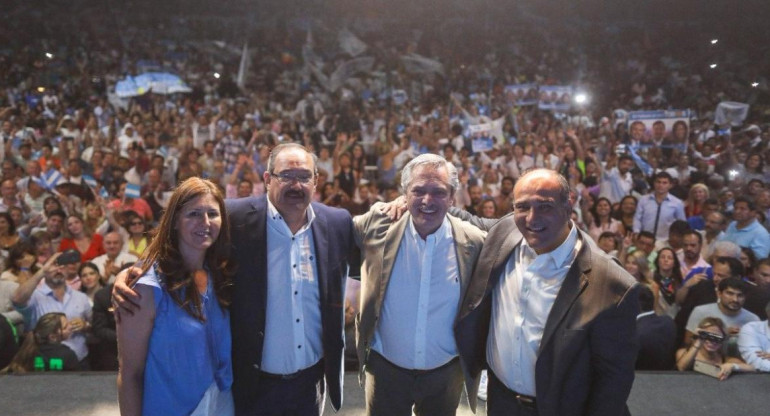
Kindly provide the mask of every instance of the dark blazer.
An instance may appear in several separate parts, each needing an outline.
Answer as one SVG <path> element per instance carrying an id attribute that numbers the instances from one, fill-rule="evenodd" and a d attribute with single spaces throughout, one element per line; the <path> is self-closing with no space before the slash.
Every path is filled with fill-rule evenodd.
<path id="1" fill-rule="evenodd" d="M 266 320 L 267 288 L 267 199 L 263 196 L 229 200 L 226 201 L 231 225 L 233 256 L 238 265 L 234 280 L 234 293 L 230 310 L 232 335 L 234 381 L 233 388 L 236 410 L 253 408 L 253 392 L 259 389 L 261 361 Z M 322 329 L 322 341 L 324 353 L 324 372 L 330 400 L 335 410 L 340 408 L 342 400 L 344 338 L 344 290 L 349 268 L 352 274 L 357 275 L 357 251 L 353 234 L 352 220 L 348 212 L 316 203 L 311 203 L 316 216 L 311 226 L 316 254 L 316 264 L 320 294 Z"/>
<path id="2" fill-rule="evenodd" d="M 535 372 L 537 407 L 540 416 L 604 415 L 613 416 L 628 414 L 626 404 L 634 379 L 634 366 L 637 352 L 635 324 L 639 309 L 637 283 L 615 260 L 602 252 L 586 233 L 579 232 L 582 246 L 563 283 L 548 317 L 539 349 Z M 490 230 L 481 253 L 455 329 L 462 355 L 476 358 L 468 367 L 477 390 L 479 373 L 486 365 L 486 346 L 491 316 L 492 292 L 504 272 L 507 261 L 523 237 L 516 227 L 511 214 L 495 224 Z M 468 391 L 469 398 L 475 399 L 476 392 Z"/>
<path id="3" fill-rule="evenodd" d="M 648 315 L 637 319 L 637 335 L 639 346 L 640 346 L 635 368 L 638 370 L 658 370 L 667 371 L 675 369 L 676 337 L 676 327 L 673 320 L 670 316 L 661 316 L 653 314 Z"/>

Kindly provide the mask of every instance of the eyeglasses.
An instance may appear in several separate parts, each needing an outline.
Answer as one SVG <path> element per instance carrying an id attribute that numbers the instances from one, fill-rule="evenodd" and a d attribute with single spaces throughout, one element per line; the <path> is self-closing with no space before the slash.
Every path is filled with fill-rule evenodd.
<path id="1" fill-rule="evenodd" d="M 314 177 L 314 175 L 309 173 L 294 173 L 282 172 L 277 174 L 272 172 L 271 171 L 270 176 L 275 178 L 279 180 L 282 184 L 288 184 L 292 183 L 296 181 L 302 184 L 308 184 Z"/>

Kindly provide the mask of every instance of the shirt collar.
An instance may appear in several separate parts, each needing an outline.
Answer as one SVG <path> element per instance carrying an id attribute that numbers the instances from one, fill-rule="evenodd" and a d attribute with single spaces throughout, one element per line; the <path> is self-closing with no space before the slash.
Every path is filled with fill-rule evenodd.
<path id="1" fill-rule="evenodd" d="M 43 284 L 38 287 L 38 289 L 42 291 L 46 296 L 52 295 L 53 291 L 53 290 L 48 284 L 44 282 Z M 65 296 L 69 294 L 73 289 L 68 285 L 67 285 L 65 281 Z"/>
<path id="2" fill-rule="evenodd" d="M 571 221 L 570 223 L 570 231 L 564 242 L 555 249 L 550 252 L 541 254 L 542 256 L 546 256 L 553 262 L 553 266 L 558 267 L 556 268 L 562 267 L 572 261 L 574 252 L 578 239 L 577 229 Z M 526 249 L 533 258 L 537 258 L 539 255 L 530 247 L 525 238 L 522 242 L 522 247 Z"/>
<path id="3" fill-rule="evenodd" d="M 430 237 L 433 236 L 437 242 L 446 239 L 451 239 L 453 238 L 450 224 L 448 218 L 445 216 L 441 224 L 437 230 L 433 233 L 426 237 Z M 408 227 L 410 233 L 415 240 L 423 240 L 414 226 L 412 217 L 410 216 Z"/>
<path id="4" fill-rule="evenodd" d="M 271 202 L 269 197 L 266 198 L 268 207 L 268 220 L 274 221 L 282 223 L 288 228 L 288 226 L 282 216 Z M 312 204 L 309 204 L 306 210 L 307 220 L 306 224 L 296 233 L 298 234 L 309 228 L 316 216 L 313 209 Z"/>
<path id="5" fill-rule="evenodd" d="M 644 312 L 637 315 L 637 320 L 638 320 L 644 317 L 652 315 L 655 313 L 654 310 L 652 310 L 650 311 Z"/>

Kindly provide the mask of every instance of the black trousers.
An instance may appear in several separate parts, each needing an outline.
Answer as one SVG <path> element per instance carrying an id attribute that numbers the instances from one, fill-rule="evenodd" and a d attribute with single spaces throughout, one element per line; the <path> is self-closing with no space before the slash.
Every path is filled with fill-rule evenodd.
<path id="1" fill-rule="evenodd" d="M 323 415 L 325 395 L 324 368 L 323 359 L 314 365 L 289 376 L 276 375 L 262 373 L 258 385 L 254 390 L 255 396 L 247 408 L 236 403 L 236 416 L 319 416 Z"/>
<path id="2" fill-rule="evenodd" d="M 458 406 L 463 385 L 463 377 L 459 359 L 455 358 L 446 364 L 432 370 L 412 370 L 402 368 L 390 362 L 375 351 L 371 351 L 366 364 L 366 381 L 365 385 L 366 399 L 366 414 L 370 416 L 411 416 L 413 411 L 416 416 L 450 416 L 455 415 Z"/>
<path id="3" fill-rule="evenodd" d="M 497 378 L 491 370 L 488 370 L 488 385 L 487 416 L 534 416 L 538 414 L 536 408 L 532 408 L 533 406 L 522 404 L 521 400 L 516 398 L 517 393 L 511 390 Z"/>

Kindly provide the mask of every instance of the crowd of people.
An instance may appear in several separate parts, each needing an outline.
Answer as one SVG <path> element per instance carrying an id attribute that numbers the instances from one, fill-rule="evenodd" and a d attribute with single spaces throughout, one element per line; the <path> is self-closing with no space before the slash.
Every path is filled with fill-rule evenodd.
<path id="1" fill-rule="evenodd" d="M 130 12 L 112 17 L 120 31 L 95 23 L 79 34 L 20 33 L 0 59 L 0 260 L 1 366 L 15 373 L 44 370 L 117 370 L 117 332 L 110 299 L 116 275 L 142 258 L 164 261 L 147 254 L 161 247 L 153 230 L 175 227 L 161 221 L 176 188 L 190 178 L 207 178 L 228 202 L 269 193 L 269 181 L 307 184 L 310 178 L 277 175 L 271 169 L 271 151 L 280 144 L 297 143 L 312 152 L 317 173 L 312 201 L 366 215 L 377 202 L 392 202 L 404 193 L 402 171 L 418 155 L 437 154 L 457 169 L 452 205 L 480 218 L 499 220 L 515 210 L 514 190 L 520 177 L 535 167 L 555 170 L 567 180 L 572 223 L 637 280 L 641 310 L 637 320 L 638 370 L 700 370 L 706 364 L 719 367 L 714 374 L 724 380 L 734 372 L 770 371 L 770 165 L 770 131 L 765 60 L 754 62 L 748 45 L 738 44 L 718 55 L 670 41 L 681 26 L 640 36 L 634 23 L 612 25 L 612 37 L 566 25 L 540 27 L 542 16 L 524 15 L 512 29 L 494 19 L 469 37 L 469 21 L 442 14 L 447 24 L 402 31 L 409 24 L 383 19 L 351 21 L 374 64 L 332 88 L 324 77 L 352 58 L 324 18 L 289 20 L 259 28 L 246 53 L 189 36 L 192 23 L 168 30 L 158 20 Z M 515 105 L 505 99 L 506 84 L 576 85 L 594 98 L 562 113 Z M 170 95 L 147 93 L 127 100 L 114 96 L 114 82 L 146 65 L 179 73 L 193 92 Z M 675 124 L 657 138 L 654 128 L 637 133 L 627 118 L 628 110 L 692 109 L 682 131 Z M 715 109 L 723 100 L 751 103 L 746 119 L 734 125 L 715 124 Z M 349 344 L 359 306 L 357 283 L 351 281 L 344 307 Z M 442 70 L 411 71 L 398 57 L 419 53 L 443 64 Z M 492 124 L 491 146 L 481 148 L 468 127 Z M 251 62 L 239 81 L 236 77 L 241 59 Z M 356 363 L 355 345 L 348 345 L 350 365 Z M 713 59 L 721 59 L 717 72 L 707 68 Z M 82 19 L 100 12 L 97 6 L 84 12 Z M 144 283 L 158 287 L 155 276 Z M 5 18 L 9 29 L 20 24 Z M 362 22 L 377 22 L 364 31 Z"/>

